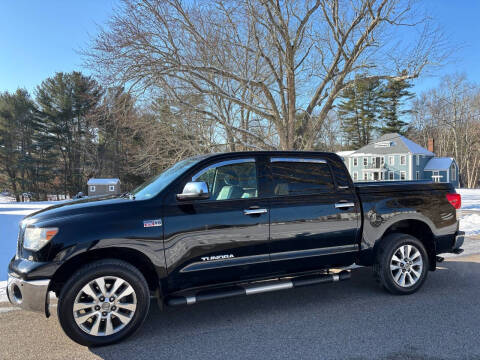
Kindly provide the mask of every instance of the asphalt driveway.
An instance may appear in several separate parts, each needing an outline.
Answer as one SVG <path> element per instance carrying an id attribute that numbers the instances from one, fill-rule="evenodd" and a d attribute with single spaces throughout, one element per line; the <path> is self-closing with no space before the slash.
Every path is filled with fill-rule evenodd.
<path id="1" fill-rule="evenodd" d="M 370 269 L 354 269 L 350 281 L 245 297 L 214 301 L 187 307 L 168 308 L 161 313 L 153 304 L 150 316 L 143 327 L 135 336 L 120 344 L 101 348 L 86 348 L 73 343 L 62 333 L 55 316 L 47 320 L 40 315 L 13 309 L 6 304 L 0 306 L 0 359 L 9 359 L 230 359 L 480 359 L 480 254 L 448 258 L 435 273 L 430 273 L 425 285 L 419 293 L 411 296 L 392 296 L 381 290 L 374 281 Z"/>

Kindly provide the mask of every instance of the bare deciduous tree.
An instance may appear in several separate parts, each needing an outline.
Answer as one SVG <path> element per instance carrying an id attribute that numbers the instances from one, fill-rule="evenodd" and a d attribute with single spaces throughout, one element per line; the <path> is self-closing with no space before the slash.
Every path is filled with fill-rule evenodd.
<path id="1" fill-rule="evenodd" d="M 429 138 L 433 138 L 435 142 L 435 151 L 437 156 L 453 156 L 457 162 L 463 185 L 470 188 L 477 186 L 480 178 L 480 88 L 466 80 L 465 76 L 461 75 L 446 76 L 438 87 L 423 94 L 415 101 L 413 114 L 412 129 L 420 143 L 426 146 Z"/>
<path id="2" fill-rule="evenodd" d="M 251 0 L 195 2 L 183 2 L 179 0 L 124 0 L 123 4 L 107 26 L 94 41 L 92 48 L 86 52 L 87 62 L 110 82 L 130 85 L 135 90 L 155 92 L 159 91 L 215 122 L 229 144 L 237 143 L 243 148 L 312 149 L 325 121 L 341 91 L 352 84 L 354 74 L 361 71 L 376 79 L 408 79 L 417 77 L 427 66 L 436 63 L 443 54 L 439 33 L 433 30 L 426 19 L 415 15 L 415 1 L 385 0 L 304 0 Z M 199 106 L 184 101 L 185 94 L 200 94 L 204 101 Z"/>

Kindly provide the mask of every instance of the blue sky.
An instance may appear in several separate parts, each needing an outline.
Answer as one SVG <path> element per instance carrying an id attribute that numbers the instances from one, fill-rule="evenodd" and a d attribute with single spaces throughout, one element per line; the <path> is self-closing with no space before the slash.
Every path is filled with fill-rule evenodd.
<path id="1" fill-rule="evenodd" d="M 88 0 L 76 1 L 44 0 L 40 1 L 16 0 L 1 0 L 0 5 L 0 91 L 14 91 L 20 86 L 32 92 L 41 81 L 59 71 L 68 72 L 78 69 L 88 74 L 88 69 L 82 68 L 82 60 L 76 51 L 87 46 L 89 38 L 97 33 L 97 24 L 104 24 L 111 15 L 117 0 Z M 447 65 L 435 71 L 434 76 L 424 77 L 416 81 L 414 90 L 418 92 L 434 87 L 443 75 L 456 72 L 465 73 L 470 80 L 480 83 L 480 42 L 479 37 L 480 1 L 474 0 L 453 1 L 449 0 L 421 0 L 421 4 L 442 28 L 445 34 L 459 49 Z"/>
<path id="2" fill-rule="evenodd" d="M 88 73 L 81 66 L 82 60 L 77 51 L 88 44 L 89 36 L 97 34 L 97 24 L 104 24 L 110 16 L 116 0 L 84 0 L 78 1 L 60 0 L 0 0 L 0 91 L 15 91 L 19 86 L 31 91 L 45 79 L 59 71 L 68 72 L 75 70 L 81 70 Z"/>

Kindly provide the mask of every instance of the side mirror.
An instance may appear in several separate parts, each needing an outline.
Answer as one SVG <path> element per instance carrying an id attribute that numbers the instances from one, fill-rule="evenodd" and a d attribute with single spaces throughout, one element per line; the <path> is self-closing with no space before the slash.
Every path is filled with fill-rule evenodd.
<path id="1" fill-rule="evenodd" d="M 205 199 L 209 199 L 210 195 L 207 184 L 204 182 L 188 182 L 185 186 L 181 194 L 177 194 L 177 200 L 188 200 Z"/>

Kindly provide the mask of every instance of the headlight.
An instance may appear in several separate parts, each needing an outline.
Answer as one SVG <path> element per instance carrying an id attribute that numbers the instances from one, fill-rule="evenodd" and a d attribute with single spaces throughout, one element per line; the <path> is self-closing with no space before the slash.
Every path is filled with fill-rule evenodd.
<path id="1" fill-rule="evenodd" d="M 24 234 L 23 247 L 28 250 L 37 251 L 46 245 L 58 232 L 58 228 L 48 228 L 26 227 Z"/>

